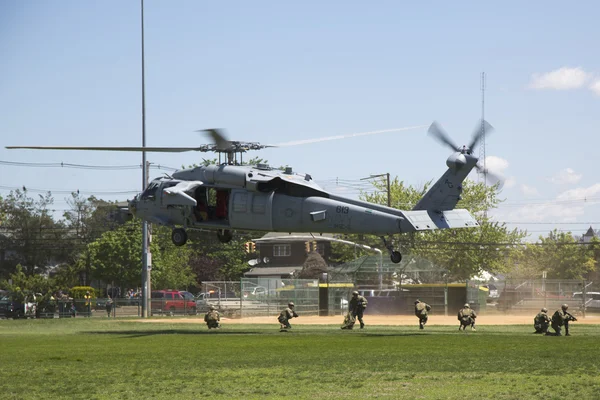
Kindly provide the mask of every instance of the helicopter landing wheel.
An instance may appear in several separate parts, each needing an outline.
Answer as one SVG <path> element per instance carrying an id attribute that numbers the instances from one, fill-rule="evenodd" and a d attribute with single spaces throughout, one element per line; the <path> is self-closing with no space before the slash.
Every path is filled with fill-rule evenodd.
<path id="1" fill-rule="evenodd" d="M 396 264 L 401 262 L 402 258 L 402 256 L 400 252 L 396 251 L 392 251 L 390 257 L 392 262 Z"/>
<path id="2" fill-rule="evenodd" d="M 217 232 L 217 236 L 220 242 L 223 243 L 227 243 L 231 241 L 233 237 L 233 236 L 230 230 L 218 230 Z"/>
<path id="3" fill-rule="evenodd" d="M 177 246 L 182 246 L 186 243 L 188 238 L 187 233 L 185 229 L 179 228 L 174 228 L 172 232 L 172 242 Z"/>

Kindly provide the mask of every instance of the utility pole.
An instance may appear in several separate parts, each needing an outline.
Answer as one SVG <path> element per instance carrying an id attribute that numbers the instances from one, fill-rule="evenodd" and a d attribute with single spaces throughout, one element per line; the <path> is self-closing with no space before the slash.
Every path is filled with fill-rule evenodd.
<path id="1" fill-rule="evenodd" d="M 151 314 L 151 254 L 149 248 L 150 239 L 149 234 L 148 223 L 144 220 L 142 223 L 142 318 L 148 318 Z M 142 147 L 146 147 L 145 122 L 145 76 L 144 53 L 144 0 L 141 0 L 141 44 L 142 78 Z M 146 160 L 146 152 L 142 151 L 142 192 L 148 187 L 149 164 Z"/>
<path id="2" fill-rule="evenodd" d="M 391 200 L 390 179 L 390 173 L 383 173 L 385 174 L 371 175 L 368 177 L 360 179 L 361 180 L 365 180 L 382 177 L 386 176 L 387 202 L 387 206 L 391 208 Z"/>

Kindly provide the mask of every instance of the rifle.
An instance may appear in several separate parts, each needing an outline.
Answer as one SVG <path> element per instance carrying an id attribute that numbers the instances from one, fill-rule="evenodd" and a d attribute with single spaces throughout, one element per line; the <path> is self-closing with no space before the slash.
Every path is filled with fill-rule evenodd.
<path id="1" fill-rule="evenodd" d="M 565 312 L 566 316 L 567 316 L 566 320 L 569 321 L 577 321 L 577 318 L 575 317 L 571 314 L 567 312 Z"/>

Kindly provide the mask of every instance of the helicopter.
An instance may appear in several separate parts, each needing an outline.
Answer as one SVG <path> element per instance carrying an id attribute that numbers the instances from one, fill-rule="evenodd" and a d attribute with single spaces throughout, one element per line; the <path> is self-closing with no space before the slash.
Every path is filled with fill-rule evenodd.
<path id="1" fill-rule="evenodd" d="M 233 239 L 233 231 L 257 231 L 356 234 L 370 234 L 379 236 L 389 253 L 392 263 L 399 263 L 402 259 L 401 253 L 393 248 L 391 237 L 396 234 L 442 229 L 471 228 L 479 226 L 477 220 L 465 209 L 455 209 L 461 197 L 462 183 L 474 167 L 491 178 L 496 177 L 482 168 L 472 151 L 482 136 L 493 129 L 486 121 L 482 121 L 468 146 L 459 147 L 453 143 L 436 121 L 428 129 L 429 134 L 452 149 L 453 153 L 446 160 L 447 170 L 425 194 L 411 210 L 402 210 L 349 198 L 323 190 L 309 174 L 294 172 L 291 166 L 281 170 L 265 164 L 243 165 L 243 154 L 249 151 L 279 146 L 263 145 L 257 142 L 230 141 L 221 129 L 209 129 L 202 131 L 209 134 L 214 143 L 197 147 L 82 147 L 60 146 L 5 146 L 9 149 L 78 150 L 168 152 L 194 151 L 219 153 L 218 165 L 202 165 L 154 178 L 145 189 L 128 202 L 128 209 L 133 216 L 154 224 L 172 227 L 172 242 L 177 246 L 184 246 L 188 239 L 187 230 L 215 230 L 220 241 L 225 244 Z M 293 143 L 301 144 L 311 140 Z"/>

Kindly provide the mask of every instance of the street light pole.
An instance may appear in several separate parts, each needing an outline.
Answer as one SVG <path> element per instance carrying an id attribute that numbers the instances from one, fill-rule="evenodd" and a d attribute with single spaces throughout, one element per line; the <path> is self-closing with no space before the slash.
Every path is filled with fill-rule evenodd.
<path id="1" fill-rule="evenodd" d="M 151 255 L 149 247 L 148 223 L 144 220 L 142 223 L 142 317 L 147 318 L 151 313 L 149 310 L 151 295 L 150 296 L 151 286 Z M 144 0 L 141 0 L 141 42 L 142 80 L 142 147 L 146 147 L 145 122 L 145 81 L 144 48 Z M 148 183 L 148 176 L 147 169 L 146 152 L 142 151 L 142 191 L 146 190 Z"/>

